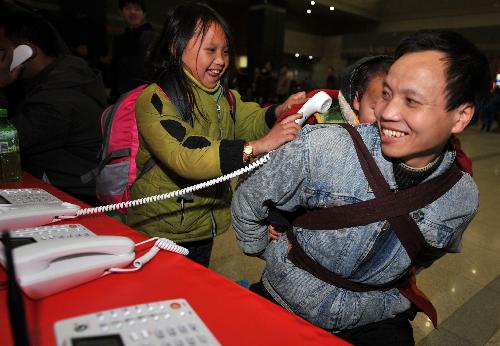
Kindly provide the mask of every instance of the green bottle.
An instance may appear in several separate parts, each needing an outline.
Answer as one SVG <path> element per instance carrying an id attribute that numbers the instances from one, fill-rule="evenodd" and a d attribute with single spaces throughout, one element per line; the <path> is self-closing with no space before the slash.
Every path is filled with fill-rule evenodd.
<path id="1" fill-rule="evenodd" d="M 9 182 L 15 182 L 21 180 L 20 154 L 19 149 L 18 134 L 16 129 L 12 123 L 8 119 L 8 114 L 7 109 L 0 108 L 0 183 Z"/>

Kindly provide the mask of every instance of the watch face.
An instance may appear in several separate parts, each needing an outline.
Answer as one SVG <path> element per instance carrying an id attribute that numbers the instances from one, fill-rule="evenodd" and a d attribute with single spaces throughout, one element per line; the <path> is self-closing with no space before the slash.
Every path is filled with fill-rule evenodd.
<path id="1" fill-rule="evenodd" d="M 250 155 L 252 154 L 253 150 L 253 148 L 252 147 L 247 145 L 248 146 L 245 146 L 243 151 L 244 151 L 245 154 Z"/>

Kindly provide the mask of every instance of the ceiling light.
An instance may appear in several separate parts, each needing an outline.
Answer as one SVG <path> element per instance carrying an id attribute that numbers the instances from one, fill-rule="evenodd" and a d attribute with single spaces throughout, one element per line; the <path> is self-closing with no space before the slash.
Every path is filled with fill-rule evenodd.
<path id="1" fill-rule="evenodd" d="M 333 11 L 335 10 L 335 7 L 334 6 L 330 6 L 330 10 Z"/>
<path id="2" fill-rule="evenodd" d="M 313 58 L 313 56 L 309 55 L 309 59 L 312 60 Z"/>
<path id="3" fill-rule="evenodd" d="M 299 53 L 295 53 L 295 57 L 298 58 L 300 56 Z"/>
<path id="4" fill-rule="evenodd" d="M 308 13 L 306 14 L 311 14 L 311 10 L 309 9 L 308 8 L 306 12 Z"/>
<path id="5" fill-rule="evenodd" d="M 315 1 L 311 1 L 310 3 L 313 7 L 315 5 Z"/>

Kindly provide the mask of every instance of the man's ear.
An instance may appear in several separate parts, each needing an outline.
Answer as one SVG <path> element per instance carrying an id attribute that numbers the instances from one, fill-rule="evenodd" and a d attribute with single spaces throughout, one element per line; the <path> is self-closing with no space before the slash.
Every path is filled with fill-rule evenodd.
<path id="1" fill-rule="evenodd" d="M 455 116 L 455 122 L 452 128 L 451 133 L 458 134 L 462 132 L 467 126 L 470 122 L 475 112 L 475 108 L 473 104 L 466 103 L 461 105 L 454 111 L 455 113 L 454 118 Z"/>
<path id="2" fill-rule="evenodd" d="M 358 99 L 358 94 L 359 96 L 358 92 L 356 92 L 354 97 L 353 104 L 353 108 L 355 109 L 353 109 L 356 113 L 359 112 L 360 107 L 360 103 Z"/>

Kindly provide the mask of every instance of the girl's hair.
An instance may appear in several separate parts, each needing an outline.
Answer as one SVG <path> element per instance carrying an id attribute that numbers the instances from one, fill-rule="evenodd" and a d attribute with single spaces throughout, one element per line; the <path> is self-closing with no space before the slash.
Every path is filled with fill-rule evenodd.
<path id="1" fill-rule="evenodd" d="M 228 69 L 221 79 L 221 83 L 226 90 L 229 80 L 230 74 L 234 69 L 234 57 L 232 35 L 228 25 L 224 19 L 213 9 L 208 5 L 201 3 L 185 3 L 177 6 L 170 10 L 164 23 L 161 34 L 152 51 L 148 59 L 149 77 L 149 81 L 161 85 L 164 83 L 177 83 L 176 87 L 179 92 L 179 99 L 182 104 L 181 108 L 187 110 L 186 121 L 192 123 L 192 114 L 194 114 L 194 108 L 199 109 L 192 90 L 192 83 L 183 70 L 183 66 L 182 55 L 189 41 L 193 36 L 198 35 L 203 39 L 208 30 L 211 25 L 216 24 L 220 26 L 225 34 L 227 39 L 230 58 Z"/>

